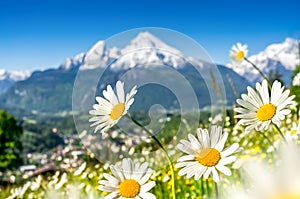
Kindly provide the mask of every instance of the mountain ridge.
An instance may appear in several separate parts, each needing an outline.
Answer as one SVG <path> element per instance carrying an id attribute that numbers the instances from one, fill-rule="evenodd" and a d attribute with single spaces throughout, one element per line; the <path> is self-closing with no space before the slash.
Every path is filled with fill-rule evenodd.
<path id="1" fill-rule="evenodd" d="M 10 72 L 0 68 L 0 94 L 5 92 L 10 88 L 12 87 L 15 82 L 20 81 L 27 79 L 30 75 L 31 73 L 28 71 L 10 71 Z"/>
<path id="2" fill-rule="evenodd" d="M 206 106 L 209 102 L 209 94 L 205 85 L 206 83 L 202 77 L 197 77 L 197 71 L 191 71 L 192 66 L 196 65 L 202 70 L 207 70 L 210 68 L 209 64 L 185 55 L 178 50 L 166 44 L 158 38 L 147 32 L 141 32 L 127 45 L 122 50 L 115 47 L 107 48 L 104 41 L 99 41 L 90 49 L 85 53 L 81 53 L 71 58 L 67 58 L 58 68 L 32 72 L 31 76 L 25 80 L 16 83 L 4 94 L 0 96 L 0 108 L 13 107 L 33 113 L 45 113 L 72 112 L 72 92 L 75 79 L 78 72 L 85 74 L 84 78 L 88 80 L 96 73 L 105 69 L 107 65 L 110 65 L 108 76 L 102 81 L 106 84 L 114 84 L 118 78 L 119 80 L 124 72 L 135 67 L 145 67 L 167 66 L 173 68 L 178 71 L 187 78 L 197 92 L 197 96 L 201 106 Z M 245 90 L 248 81 L 238 75 L 233 71 L 221 65 L 217 65 L 224 82 L 229 103 L 233 103 L 236 99 L 226 74 L 230 73 L 234 83 L 237 87 L 238 94 Z M 158 98 L 165 95 L 164 100 L 165 106 L 170 107 L 174 106 L 174 99 L 166 97 L 169 93 L 162 88 L 154 95 Z M 86 93 L 91 86 L 89 81 L 83 85 L 84 89 L 82 95 L 83 99 L 94 99 L 93 93 Z M 158 99 L 149 100 L 144 96 L 140 97 L 148 100 L 149 105 Z M 91 108 L 91 104 L 84 104 L 86 109 Z M 137 77 L 141 74 L 134 74 Z M 158 68 L 157 70 L 162 71 Z"/>

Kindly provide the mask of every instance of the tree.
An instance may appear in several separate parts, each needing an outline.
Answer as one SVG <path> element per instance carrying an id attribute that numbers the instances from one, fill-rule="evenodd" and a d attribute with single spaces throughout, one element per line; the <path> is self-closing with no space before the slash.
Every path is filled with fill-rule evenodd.
<path id="1" fill-rule="evenodd" d="M 22 164 L 22 159 L 20 155 L 22 148 L 22 144 L 20 140 L 23 132 L 23 130 L 21 126 L 17 124 L 17 120 L 12 116 L 5 111 L 1 110 L 0 111 L 0 171 L 4 171 L 8 169 L 12 169 L 15 168 L 21 164 Z"/>

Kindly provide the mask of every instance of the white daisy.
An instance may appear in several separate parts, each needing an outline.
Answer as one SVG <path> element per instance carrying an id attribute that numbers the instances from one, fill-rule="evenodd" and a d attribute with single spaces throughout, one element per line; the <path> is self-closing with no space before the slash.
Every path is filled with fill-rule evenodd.
<path id="1" fill-rule="evenodd" d="M 116 84 L 116 95 L 115 93 L 110 85 L 107 86 L 107 90 L 104 90 L 103 93 L 104 98 L 100 97 L 96 97 L 96 101 L 99 103 L 93 105 L 93 110 L 89 111 L 90 114 L 96 116 L 89 119 L 89 122 L 92 122 L 91 127 L 96 126 L 94 132 L 100 131 L 103 133 L 113 126 L 118 123 L 119 119 L 126 114 L 128 110 L 134 101 L 134 95 L 138 92 L 135 85 L 127 95 L 126 93 L 126 99 L 124 92 L 124 83 L 119 80 Z"/>
<path id="2" fill-rule="evenodd" d="M 247 44 L 243 45 L 240 43 L 235 44 L 237 45 L 233 45 L 230 51 L 230 55 L 229 53 L 231 59 L 233 63 L 238 64 L 242 62 L 247 55 L 248 53 L 248 46 L 246 45 Z"/>
<path id="3" fill-rule="evenodd" d="M 296 102 L 292 101 L 295 96 L 289 96 L 290 92 L 289 90 L 284 90 L 284 88 L 279 81 L 275 80 L 272 86 L 271 93 L 269 93 L 267 80 L 263 80 L 262 84 L 256 82 L 256 90 L 247 86 L 248 94 L 241 94 L 242 99 L 238 99 L 237 102 L 241 107 L 233 109 L 240 114 L 239 114 L 234 117 L 242 119 L 238 122 L 237 126 L 241 125 L 246 126 L 245 131 L 247 133 L 254 129 L 260 131 L 268 128 L 271 122 L 277 125 L 280 125 L 280 121 L 284 119 L 286 115 L 287 115 L 291 112 L 288 108 Z"/>
<path id="4" fill-rule="evenodd" d="M 300 72 L 298 73 L 297 74 L 293 79 L 293 81 L 292 85 L 295 86 L 300 86 Z"/>
<path id="5" fill-rule="evenodd" d="M 197 129 L 197 138 L 191 134 L 188 134 L 189 141 L 185 140 L 181 140 L 177 147 L 181 151 L 187 154 L 181 157 L 177 160 L 176 168 L 183 168 L 179 171 L 178 175 L 182 176 L 186 175 L 187 178 L 191 178 L 193 175 L 195 180 L 200 179 L 202 175 L 206 180 L 212 173 L 212 177 L 215 182 L 219 182 L 219 175 L 217 171 L 218 170 L 228 176 L 231 176 L 231 171 L 225 165 L 232 163 L 236 160 L 236 156 L 229 156 L 235 153 L 239 149 L 239 145 L 237 143 L 233 144 L 224 150 L 224 146 L 228 136 L 226 132 L 222 134 L 222 128 L 219 126 L 212 126 L 210 135 L 207 129 Z"/>
<path id="6" fill-rule="evenodd" d="M 100 180 L 98 189 L 107 192 L 112 192 L 103 198 L 105 199 L 138 199 L 142 198 L 145 199 L 156 199 L 156 196 L 149 192 L 155 185 L 154 181 L 147 182 L 152 174 L 152 170 L 148 167 L 148 163 L 141 164 L 137 161 L 133 162 L 130 158 L 122 160 L 122 165 L 118 164 L 109 166 L 113 175 L 110 175 L 104 172 L 104 178 L 107 180 Z"/>

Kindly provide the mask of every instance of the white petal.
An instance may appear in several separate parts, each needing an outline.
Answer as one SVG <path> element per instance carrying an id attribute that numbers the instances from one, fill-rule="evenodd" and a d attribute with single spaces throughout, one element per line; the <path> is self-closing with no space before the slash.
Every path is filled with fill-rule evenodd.
<path id="1" fill-rule="evenodd" d="M 144 175 L 139 181 L 139 184 L 145 184 L 150 178 L 152 174 L 153 173 L 151 169 L 148 169 L 146 173 Z"/>
<path id="2" fill-rule="evenodd" d="M 178 149 L 183 152 L 191 155 L 197 154 L 197 151 L 191 147 L 191 146 L 190 142 L 189 142 L 185 140 L 181 140 L 179 144 L 177 146 Z"/>
<path id="3" fill-rule="evenodd" d="M 99 105 L 106 107 L 109 107 L 113 105 L 107 100 L 101 97 L 96 97 L 96 101 L 100 104 Z"/>
<path id="4" fill-rule="evenodd" d="M 225 143 L 226 142 L 228 137 L 228 133 L 226 132 L 225 131 L 221 138 L 219 142 L 216 144 L 215 149 L 219 150 L 217 151 L 222 151 L 224 147 Z"/>
<path id="5" fill-rule="evenodd" d="M 136 90 L 137 86 L 135 86 L 131 89 L 130 94 L 129 92 L 126 96 L 126 102 L 128 102 L 132 97 L 133 99 L 133 97 L 137 92 L 137 88 Z"/>
<path id="6" fill-rule="evenodd" d="M 202 147 L 200 143 L 198 141 L 192 134 L 188 134 L 188 138 L 190 141 L 193 148 L 197 150 L 200 150 Z"/>
<path id="7" fill-rule="evenodd" d="M 180 162 L 175 164 L 175 168 L 187 167 L 191 165 L 192 163 L 194 166 L 194 161 L 192 162 Z"/>
<path id="8" fill-rule="evenodd" d="M 104 129 L 101 129 L 105 127 L 105 126 L 109 126 L 113 124 L 114 123 L 110 120 L 107 121 L 99 125 L 95 128 L 94 132 L 97 132 L 99 130 L 104 131 Z"/>
<path id="9" fill-rule="evenodd" d="M 132 170 L 132 160 L 128 158 L 129 159 L 124 158 L 122 161 L 123 174 L 124 174 L 125 179 L 129 179 L 131 178 Z"/>
<path id="10" fill-rule="evenodd" d="M 144 199 L 156 199 L 156 196 L 151 193 L 147 192 L 145 193 L 141 193 L 138 195 Z"/>
<path id="11" fill-rule="evenodd" d="M 185 155 L 177 159 L 177 162 L 181 162 L 185 161 L 194 160 L 195 158 L 195 156 L 193 155 Z"/>
<path id="12" fill-rule="evenodd" d="M 98 189 L 105 192 L 113 192 L 117 190 L 117 188 L 108 186 L 100 185 L 99 184 Z"/>
<path id="13" fill-rule="evenodd" d="M 107 85 L 107 89 L 103 91 L 103 95 L 105 98 L 106 99 L 111 103 L 112 103 L 112 100 L 114 93 L 112 88 L 111 85 Z"/>
<path id="14" fill-rule="evenodd" d="M 207 167 L 200 165 L 199 166 L 199 167 L 196 174 L 195 174 L 194 178 L 195 180 L 199 180 L 204 173 L 206 171 Z"/>
<path id="15" fill-rule="evenodd" d="M 211 145 L 209 145 L 213 148 L 214 148 L 219 140 L 221 135 L 222 135 L 222 127 L 218 126 L 212 126 L 211 131 Z"/>
<path id="16" fill-rule="evenodd" d="M 204 179 L 207 179 L 209 176 L 212 170 L 212 167 L 208 167 L 203 176 Z"/>
<path id="17" fill-rule="evenodd" d="M 204 148 L 206 148 L 210 147 L 210 137 L 208 132 L 207 129 L 203 129 L 202 132 L 203 143 L 202 143 Z"/>
<path id="18" fill-rule="evenodd" d="M 116 190 L 119 186 L 119 182 L 118 184 L 113 184 L 113 182 L 106 180 L 99 180 L 98 184 L 99 183 L 101 185 L 108 186 L 109 187 L 116 188 Z"/>
<path id="19" fill-rule="evenodd" d="M 110 121 L 110 118 L 108 116 L 104 116 L 102 117 L 97 121 L 91 124 L 90 127 L 98 125 L 102 123 L 105 123 Z"/>
<path id="20" fill-rule="evenodd" d="M 112 165 L 111 164 L 110 169 L 112 173 L 119 181 L 123 181 L 124 179 L 124 177 L 122 173 L 122 169 L 116 165 L 117 166 Z"/>
<path id="21" fill-rule="evenodd" d="M 244 101 L 247 101 L 254 105 L 257 109 L 258 108 L 261 106 L 256 99 L 248 96 L 249 95 L 243 94 L 241 96 Z"/>
<path id="22" fill-rule="evenodd" d="M 108 195 L 103 198 L 105 199 L 114 199 L 118 197 L 118 192 L 113 192 Z"/>
<path id="23" fill-rule="evenodd" d="M 178 173 L 179 176 L 182 176 L 190 172 L 194 171 L 197 167 L 197 165 L 200 163 L 196 162 L 189 162 L 191 163 L 187 166 L 181 169 Z"/>
<path id="24" fill-rule="evenodd" d="M 237 103 L 241 105 L 241 106 L 253 111 L 256 111 L 257 109 L 254 105 L 247 101 L 245 101 L 241 99 L 237 99 Z"/>
<path id="25" fill-rule="evenodd" d="M 153 188 L 156 184 L 155 181 L 150 181 L 152 182 L 149 182 L 141 186 L 141 188 L 140 192 L 142 193 L 147 192 Z"/>
<path id="26" fill-rule="evenodd" d="M 235 143 L 233 144 L 227 148 L 223 151 L 221 153 L 221 157 L 226 157 L 236 152 L 239 148 L 239 144 Z"/>
<path id="27" fill-rule="evenodd" d="M 236 157 L 234 156 L 231 156 L 223 158 L 219 161 L 218 165 L 226 165 L 231 163 L 235 161 L 236 161 Z"/>
<path id="28" fill-rule="evenodd" d="M 148 163 L 147 162 L 143 162 L 145 163 L 142 163 L 140 167 L 139 166 L 138 170 L 136 170 L 134 175 L 136 180 L 139 181 L 143 175 L 147 172 L 148 167 Z"/>
<path id="29" fill-rule="evenodd" d="M 266 104 L 270 103 L 269 95 L 268 84 L 267 80 L 264 79 L 262 83 L 262 89 L 261 93 L 260 93 L 264 104 Z"/>
<path id="30" fill-rule="evenodd" d="M 219 182 L 219 176 L 217 171 L 216 171 L 215 167 L 212 167 L 212 175 L 213 179 L 215 182 Z"/>
<path id="31" fill-rule="evenodd" d="M 124 87 L 124 83 L 120 81 L 117 81 L 116 86 L 117 95 L 118 99 L 119 102 L 123 102 L 124 104 L 125 100 Z"/>
<path id="32" fill-rule="evenodd" d="M 221 165 L 217 164 L 219 165 L 216 165 L 216 167 L 219 171 L 228 176 L 232 175 L 232 172 L 229 170 L 231 169 L 229 169 L 225 166 Z"/>
<path id="33" fill-rule="evenodd" d="M 248 85 L 247 89 L 249 97 L 250 98 L 254 100 L 256 103 L 254 103 L 255 104 L 257 103 L 259 106 L 259 107 L 263 105 L 263 103 L 260 97 L 256 92 L 254 89 L 249 86 Z"/>
<path id="34" fill-rule="evenodd" d="M 106 173 L 103 174 L 104 178 L 105 178 L 110 182 L 115 185 L 118 184 L 119 184 L 118 178 L 117 180 L 115 177 L 114 177 Z"/>

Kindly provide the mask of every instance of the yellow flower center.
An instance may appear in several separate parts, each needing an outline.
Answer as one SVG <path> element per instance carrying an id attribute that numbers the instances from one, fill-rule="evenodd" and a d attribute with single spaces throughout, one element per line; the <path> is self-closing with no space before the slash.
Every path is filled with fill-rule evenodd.
<path id="1" fill-rule="evenodd" d="M 128 198 L 132 198 L 136 197 L 139 194 L 140 190 L 140 184 L 135 180 L 131 179 L 127 179 L 122 182 L 121 183 L 119 189 L 119 194 L 123 197 Z"/>
<path id="2" fill-rule="evenodd" d="M 274 117 L 276 111 L 276 107 L 273 104 L 269 103 L 271 104 L 266 104 L 262 106 L 257 110 L 256 117 L 261 121 L 267 121 L 273 118 L 273 115 Z"/>
<path id="3" fill-rule="evenodd" d="M 199 163 L 205 166 L 210 167 L 217 165 L 221 158 L 220 152 L 217 150 L 213 148 L 203 148 L 198 154 L 196 158 Z"/>
<path id="4" fill-rule="evenodd" d="M 243 51 L 239 51 L 236 55 L 236 58 L 239 60 L 243 60 L 244 59 L 244 55 L 245 55 Z"/>
<path id="5" fill-rule="evenodd" d="M 110 113 L 110 117 L 112 120 L 116 120 L 120 118 L 122 115 L 125 109 L 125 104 L 123 103 L 119 103 L 115 105 L 112 109 Z"/>

